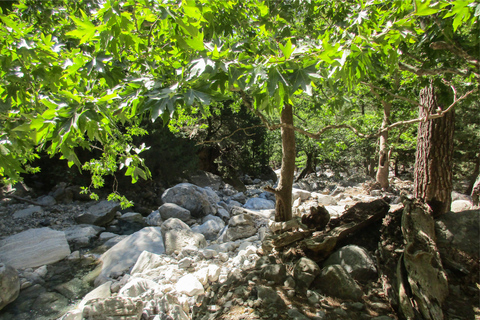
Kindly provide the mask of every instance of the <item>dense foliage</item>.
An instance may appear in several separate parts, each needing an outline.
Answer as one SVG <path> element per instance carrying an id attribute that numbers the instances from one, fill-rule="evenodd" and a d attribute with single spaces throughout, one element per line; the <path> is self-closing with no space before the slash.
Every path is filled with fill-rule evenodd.
<path id="1" fill-rule="evenodd" d="M 450 95 L 446 108 L 454 101 L 459 107 L 463 98 L 478 99 L 479 61 L 479 25 L 480 5 L 472 0 L 442 1 L 348 1 L 312 0 L 308 1 L 210 0 L 159 1 L 135 0 L 41 1 L 22 0 L 0 15 L 0 109 L 0 176 L 18 180 L 19 173 L 39 170 L 28 165 L 42 149 L 52 155 L 59 154 L 70 163 L 93 173 L 92 187 L 98 187 L 104 184 L 103 177 L 126 167 L 126 173 L 134 181 L 151 175 L 140 155 L 148 146 L 134 144 L 135 137 L 148 133 L 141 127 L 142 121 L 160 119 L 165 123 L 185 110 L 200 109 L 216 101 L 230 100 L 242 103 L 271 130 L 280 127 L 276 115 L 286 103 L 295 105 L 296 110 L 312 114 L 313 107 L 322 109 L 312 126 L 295 130 L 318 140 L 327 128 L 341 127 L 365 134 L 376 135 L 380 125 L 374 117 L 375 109 L 381 107 L 378 97 L 392 104 L 395 110 L 394 121 L 407 119 L 416 105 L 416 94 L 429 81 L 443 82 L 454 89 L 455 96 Z M 359 103 L 350 101 L 359 95 L 367 95 L 376 105 L 360 116 L 350 113 L 350 118 L 344 122 L 343 110 L 358 107 Z M 100 156 L 85 163 L 81 162 L 75 152 L 76 147 L 101 150 Z M 329 92 L 329 98 L 314 104 L 297 102 L 309 96 L 316 100 L 323 92 Z M 331 136 L 324 141 L 339 144 Z"/>

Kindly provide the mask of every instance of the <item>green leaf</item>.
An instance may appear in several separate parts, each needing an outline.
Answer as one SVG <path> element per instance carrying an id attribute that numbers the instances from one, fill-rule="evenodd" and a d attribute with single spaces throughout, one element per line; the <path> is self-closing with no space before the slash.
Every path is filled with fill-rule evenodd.
<path id="1" fill-rule="evenodd" d="M 291 39 L 289 39 L 285 45 L 284 47 L 280 42 L 279 45 L 281 50 L 286 60 L 289 59 L 295 48 L 292 44 L 291 41 Z"/>
<path id="2" fill-rule="evenodd" d="M 415 0 L 415 8 L 416 6 L 415 15 L 418 16 L 425 16 L 434 14 L 438 12 L 440 10 L 430 7 L 430 0 L 425 0 L 427 1 L 423 2 L 420 0 Z"/>
<path id="3" fill-rule="evenodd" d="M 210 95 L 200 91 L 192 89 L 188 89 L 185 93 L 184 98 L 186 102 L 187 106 L 192 106 L 195 100 L 196 100 L 205 105 L 209 105 L 211 101 L 211 99 Z"/>

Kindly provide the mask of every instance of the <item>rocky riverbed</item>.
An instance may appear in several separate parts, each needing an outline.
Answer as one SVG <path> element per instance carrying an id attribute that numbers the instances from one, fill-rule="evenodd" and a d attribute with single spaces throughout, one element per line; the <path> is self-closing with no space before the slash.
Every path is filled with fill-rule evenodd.
<path id="1" fill-rule="evenodd" d="M 262 246 L 264 238 L 269 235 L 274 213 L 274 195 L 261 189 L 266 183 L 251 180 L 245 192 L 239 192 L 216 177 L 206 173 L 203 179 L 177 185 L 161 194 L 162 205 L 148 215 L 122 210 L 115 203 L 86 201 L 76 198 L 73 188 L 63 187 L 64 193 L 53 190 L 49 195 L 30 199 L 33 204 L 5 198 L 0 207 L 0 292 L 0 319 L 293 319 L 370 319 L 385 320 L 398 318 L 397 306 L 393 305 L 378 266 L 377 252 L 381 223 L 339 246 L 329 258 L 321 261 L 282 252 L 266 252 Z M 478 267 L 479 237 L 479 211 L 464 211 L 472 208 L 467 196 L 455 194 L 454 211 L 462 211 L 456 217 L 447 216 L 437 222 L 440 243 L 446 248 L 476 256 L 477 263 L 452 259 L 445 264 L 449 276 L 450 294 L 444 307 L 445 319 L 480 319 L 478 275 L 474 274 Z M 293 194 L 295 215 L 301 216 L 313 205 L 324 205 L 332 219 L 341 216 L 345 209 L 358 202 L 366 202 L 386 197 L 392 207 L 400 206 L 400 190 L 408 194 L 410 183 L 396 179 L 392 193 L 381 192 L 360 181 L 335 182 L 311 177 L 297 184 Z"/>

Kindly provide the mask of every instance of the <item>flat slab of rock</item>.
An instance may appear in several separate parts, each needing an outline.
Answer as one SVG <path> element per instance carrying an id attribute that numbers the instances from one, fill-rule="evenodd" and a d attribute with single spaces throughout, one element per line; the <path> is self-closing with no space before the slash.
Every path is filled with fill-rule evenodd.
<path id="1" fill-rule="evenodd" d="M 16 211 L 13 215 L 13 218 L 17 219 L 20 218 L 26 218 L 31 216 L 35 213 L 42 213 L 43 211 L 42 207 L 40 206 L 33 206 L 20 210 Z"/>
<path id="2" fill-rule="evenodd" d="M 39 228 L 37 229 L 30 229 L 4 239 L 0 243 L 0 261 L 15 268 L 23 268 L 36 267 L 51 264 L 60 260 L 71 254 L 70 249 L 64 232 L 53 230 L 49 228 Z"/>
<path id="3" fill-rule="evenodd" d="M 105 225 L 113 220 L 116 212 L 120 209 L 120 204 L 117 202 L 108 201 L 104 200 L 96 204 L 89 208 L 87 212 L 85 212 L 75 217 L 75 221 L 80 224 L 89 224 L 99 226 Z"/>
<path id="4" fill-rule="evenodd" d="M 97 284 L 105 282 L 112 273 L 119 273 L 124 272 L 134 265 L 140 255 L 143 251 L 147 251 L 158 254 L 164 253 L 165 249 L 163 241 L 162 234 L 160 227 L 147 227 L 136 232 L 122 240 L 103 254 L 100 259 L 103 263 L 101 272 L 95 282 Z"/>

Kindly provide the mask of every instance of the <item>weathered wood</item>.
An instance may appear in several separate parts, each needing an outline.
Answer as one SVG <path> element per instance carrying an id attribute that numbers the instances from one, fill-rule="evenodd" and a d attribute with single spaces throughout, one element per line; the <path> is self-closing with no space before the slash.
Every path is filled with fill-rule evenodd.
<path id="1" fill-rule="evenodd" d="M 294 229 L 301 229 L 305 230 L 309 229 L 307 226 L 302 223 L 299 217 L 294 217 L 294 218 L 288 221 L 284 222 L 270 222 L 268 226 L 271 232 L 276 232 L 278 231 L 283 232 L 288 231 Z"/>
<path id="2" fill-rule="evenodd" d="M 325 231 L 317 232 L 313 234 L 311 238 L 303 240 L 301 244 L 301 247 L 312 251 L 322 256 L 326 257 L 335 249 L 336 245 L 339 241 L 352 234 L 383 218 L 388 212 L 389 206 L 382 198 L 371 202 L 358 203 L 346 210 L 344 214 L 338 218 L 330 220 Z"/>
<path id="3" fill-rule="evenodd" d="M 399 282 L 400 308 L 406 318 L 411 319 L 417 318 L 415 314 L 420 314 L 423 319 L 432 320 L 443 320 L 442 304 L 448 294 L 448 282 L 446 273 L 443 268 L 442 263 L 435 241 L 435 226 L 431 209 L 428 205 L 416 200 L 414 201 L 406 201 L 404 212 L 402 218 L 402 232 L 406 243 L 404 253 L 400 259 L 398 268 L 404 275 L 397 275 Z"/>

